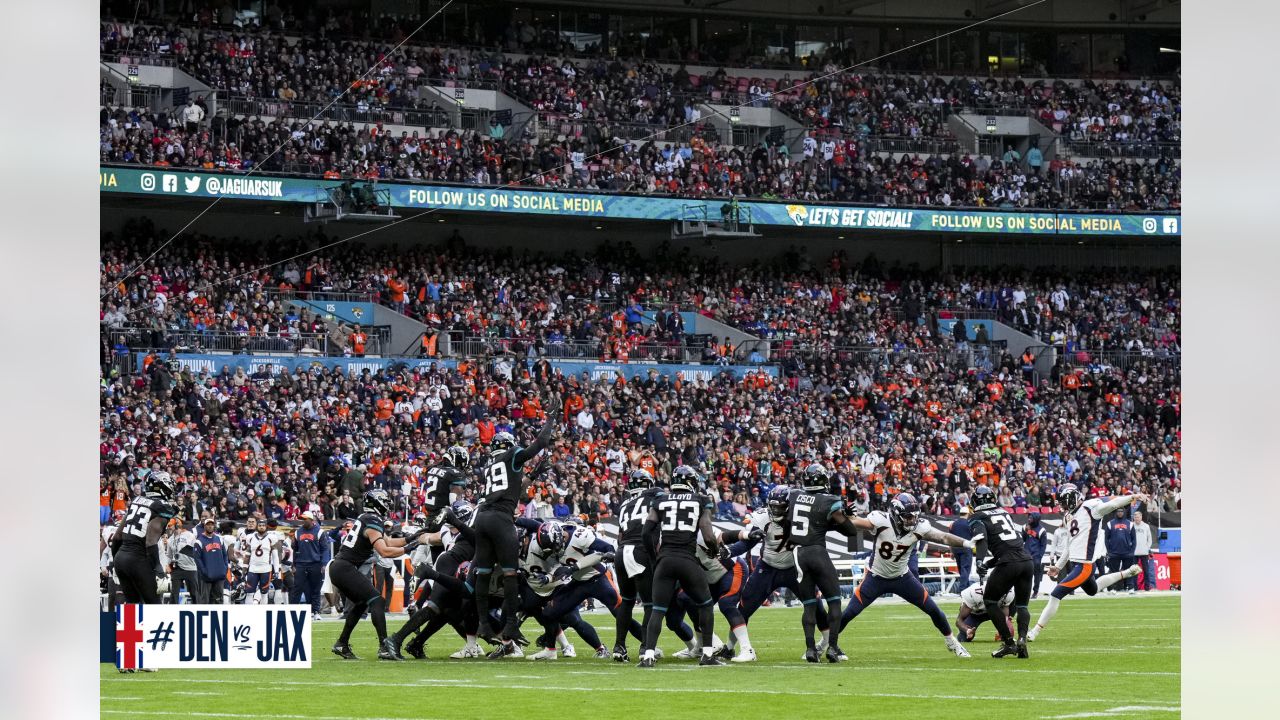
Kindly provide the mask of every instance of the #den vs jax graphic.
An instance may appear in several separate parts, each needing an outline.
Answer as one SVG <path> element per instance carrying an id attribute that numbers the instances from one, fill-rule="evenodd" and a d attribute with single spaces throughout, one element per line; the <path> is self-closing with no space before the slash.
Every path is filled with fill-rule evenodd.
<path id="1" fill-rule="evenodd" d="M 100 661 L 112 663 L 124 670 L 171 668 L 311 668 L 311 624 L 308 605 L 272 605 L 226 606 L 121 604 L 114 611 L 101 613 Z"/>

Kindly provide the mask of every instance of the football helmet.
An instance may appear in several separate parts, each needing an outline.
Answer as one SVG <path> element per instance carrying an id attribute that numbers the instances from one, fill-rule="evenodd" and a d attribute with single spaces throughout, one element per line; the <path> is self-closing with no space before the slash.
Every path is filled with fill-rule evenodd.
<path id="1" fill-rule="evenodd" d="M 889 517 L 896 533 L 900 536 L 904 535 L 916 526 L 919 520 L 921 508 L 917 500 L 911 494 L 903 492 L 894 497 L 890 504 Z"/>
<path id="2" fill-rule="evenodd" d="M 566 543 L 564 527 L 559 521 L 546 521 L 538 529 L 536 537 L 539 545 L 543 550 L 557 555 L 563 551 Z"/>
<path id="3" fill-rule="evenodd" d="M 1075 484 L 1067 483 L 1058 488 L 1058 502 L 1065 512 L 1070 513 L 1078 509 L 1084 501 L 1084 497 Z"/>
<path id="4" fill-rule="evenodd" d="M 787 487 L 782 486 L 776 486 L 769 492 L 766 502 L 768 513 L 771 519 L 777 522 L 783 521 L 788 511 L 790 503 L 790 494 Z"/>
<path id="5" fill-rule="evenodd" d="M 385 516 L 389 513 L 391 505 L 390 497 L 384 489 L 374 488 L 366 491 L 363 497 L 363 505 L 366 511 L 371 511 L 381 516 Z"/>
<path id="6" fill-rule="evenodd" d="M 176 499 L 176 486 L 170 474 L 162 469 L 151 473 L 145 481 L 145 495 L 168 502 Z"/>
<path id="7" fill-rule="evenodd" d="M 460 469 L 467 469 L 470 465 L 470 454 L 465 448 L 456 445 L 447 449 L 444 453 L 444 460 L 454 467 Z"/>
<path id="8" fill-rule="evenodd" d="M 455 516 L 462 524 L 469 524 L 474 515 L 475 509 L 467 500 L 461 499 L 452 502 L 451 507 Z"/>
<path id="9" fill-rule="evenodd" d="M 672 473 L 670 484 L 670 489 L 674 492 L 695 492 L 701 487 L 701 476 L 692 467 L 685 465 L 679 465 Z"/>
<path id="10" fill-rule="evenodd" d="M 634 493 L 641 492 L 650 488 L 653 486 L 653 478 L 646 470 L 636 469 L 630 475 L 628 481 L 627 490 Z"/>
<path id="11" fill-rule="evenodd" d="M 987 507 L 994 507 L 997 503 L 996 493 L 992 487 L 985 485 L 978 485 L 973 492 L 971 500 L 972 507 L 976 509 Z"/>
<path id="12" fill-rule="evenodd" d="M 496 434 L 492 439 L 490 445 L 490 454 L 498 454 L 514 448 L 516 445 L 516 439 L 511 433 L 503 431 Z"/>
<path id="13" fill-rule="evenodd" d="M 801 481 L 803 489 L 810 492 L 828 492 L 833 479 L 824 466 L 818 463 L 812 463 L 805 468 L 803 472 Z"/>

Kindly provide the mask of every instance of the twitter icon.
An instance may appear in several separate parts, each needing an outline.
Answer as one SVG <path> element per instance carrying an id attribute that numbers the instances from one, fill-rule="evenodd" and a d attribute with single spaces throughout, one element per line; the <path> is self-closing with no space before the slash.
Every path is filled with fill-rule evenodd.
<path id="1" fill-rule="evenodd" d="M 194 193 L 199 189 L 200 181 L 200 177 L 184 177 L 185 192 L 190 193 Z"/>

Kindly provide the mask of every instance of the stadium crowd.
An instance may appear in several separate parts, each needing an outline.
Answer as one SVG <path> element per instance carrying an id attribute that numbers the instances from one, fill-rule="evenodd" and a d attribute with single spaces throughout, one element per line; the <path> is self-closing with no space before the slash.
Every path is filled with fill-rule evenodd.
<path id="1" fill-rule="evenodd" d="M 616 514 L 627 472 L 635 466 L 667 472 L 681 461 L 700 468 L 718 484 L 720 518 L 738 518 L 809 459 L 818 458 L 840 472 L 853 499 L 877 508 L 902 489 L 922 496 L 931 514 L 959 514 L 976 482 L 999 485 L 1001 502 L 1017 511 L 1053 505 L 1057 485 L 1070 479 L 1094 495 L 1140 490 L 1159 498 L 1165 511 L 1178 508 L 1180 475 L 1179 365 L 1144 345 L 1169 333 L 1176 347 L 1179 288 L 1175 278 L 1159 274 L 1137 277 L 1012 275 L 940 277 L 835 256 L 821 263 L 795 248 L 772 264 L 734 269 L 672 253 L 650 261 L 627 247 L 609 246 L 581 257 L 537 258 L 473 250 L 458 242 L 391 256 L 350 245 L 325 258 L 254 273 L 257 256 L 248 246 L 197 238 L 167 248 L 133 278 L 119 280 L 164 235 L 142 221 L 103 241 L 103 330 L 146 322 L 161 337 L 174 328 L 218 328 L 258 334 L 317 329 L 264 291 L 274 289 L 364 292 L 450 331 L 511 339 L 447 366 L 440 358 L 374 374 L 303 368 L 294 373 L 196 372 L 170 364 L 163 350 L 151 355 L 139 374 L 121 374 L 109 333 L 105 333 L 101 385 L 103 520 L 135 493 L 144 468 L 166 468 L 182 484 L 185 515 L 238 519 L 253 510 L 290 520 L 306 509 L 328 518 L 349 518 L 365 484 L 377 484 L 413 507 L 419 476 L 458 440 L 478 453 L 499 430 L 525 431 L 549 414 L 566 422 L 566 434 L 533 473 L 539 483 L 521 512 L 538 517 Z M 632 311 L 655 307 L 703 312 L 774 336 L 782 373 L 714 374 L 709 381 L 681 377 L 662 364 L 632 382 L 560 374 L 544 355 L 556 337 L 597 336 L 606 350 L 639 336 L 675 342 L 684 331 L 633 322 Z M 987 309 L 1002 316 L 1032 308 L 1043 332 L 1062 327 L 1064 359 L 1045 377 L 994 345 L 981 363 L 955 351 L 962 340 L 917 321 L 932 312 L 963 307 Z M 1079 353 L 1138 346 L 1146 353 L 1124 363 L 1084 362 Z M 834 333 L 824 340 L 812 336 L 818 319 Z M 277 254 L 306 239 L 270 244 Z"/>

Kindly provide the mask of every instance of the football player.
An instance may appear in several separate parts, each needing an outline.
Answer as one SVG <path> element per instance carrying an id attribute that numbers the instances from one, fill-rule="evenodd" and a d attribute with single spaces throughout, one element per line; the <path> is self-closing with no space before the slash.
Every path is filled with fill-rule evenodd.
<path id="1" fill-rule="evenodd" d="M 868 531 L 872 537 L 873 549 L 868 567 L 840 621 L 842 629 L 880 596 L 890 593 L 898 596 L 925 612 L 943 636 L 948 649 L 959 657 L 968 658 L 969 654 L 952 633 L 949 621 L 916 576 L 910 570 L 910 554 L 921 540 L 974 550 L 974 542 L 936 529 L 922 517 L 919 502 L 911 495 L 904 492 L 893 497 L 888 513 L 881 511 L 872 512 L 865 518 L 852 518 L 851 523 L 854 527 Z M 835 630 L 833 626 L 832 633 L 834 645 Z"/>
<path id="2" fill-rule="evenodd" d="M 626 639 L 630 629 L 633 608 L 638 597 L 642 605 L 645 628 L 652 609 L 652 561 L 641 539 L 641 532 L 651 506 L 664 492 L 654 486 L 653 478 L 647 471 L 638 469 L 632 472 L 628 480 L 627 497 L 619 511 L 619 542 L 621 554 L 615 565 L 621 601 L 615 616 L 616 639 L 613 654 L 614 661 L 625 662 L 629 660 Z M 644 648 L 641 640 L 641 654 Z"/>
<path id="3" fill-rule="evenodd" d="M 503 639 L 526 645 L 527 641 L 520 632 L 517 618 L 520 601 L 519 586 L 517 575 L 519 546 L 514 521 L 516 506 L 526 494 L 523 466 L 551 442 L 555 422 L 549 421 L 541 430 L 533 444 L 526 448 L 517 447 L 515 437 L 506 432 L 497 433 L 491 441 L 487 463 L 483 471 L 485 484 L 474 522 L 476 548 L 473 569 L 477 576 L 476 588 L 487 587 L 494 567 L 500 567 L 503 577 Z M 499 638 L 492 628 L 489 612 L 490 594 L 483 592 L 476 592 L 479 637 L 495 642 Z"/>
<path id="4" fill-rule="evenodd" d="M 1121 571 L 1096 577 L 1093 566 L 1098 543 L 1101 520 L 1113 511 L 1147 499 L 1145 495 L 1128 495 L 1105 500 L 1098 498 L 1087 500 L 1074 484 L 1066 483 L 1059 488 L 1058 499 L 1063 512 L 1063 526 L 1068 537 L 1066 551 L 1062 552 L 1056 565 L 1047 572 L 1057 583 L 1035 626 L 1027 636 L 1027 641 L 1033 641 L 1057 612 L 1062 599 L 1080 589 L 1090 596 L 1124 579 L 1136 576 L 1141 569 L 1135 565 Z"/>
<path id="5" fill-rule="evenodd" d="M 423 477 L 424 504 L 422 509 L 429 521 L 427 527 L 433 532 L 439 530 L 445 519 L 446 511 L 456 499 L 460 498 L 468 485 L 468 473 L 471 462 L 467 449 L 455 445 L 445 450 L 441 463 L 429 469 Z"/>
<path id="6" fill-rule="evenodd" d="M 746 622 L 777 589 L 785 588 L 798 595 L 799 583 L 794 554 L 786 545 L 786 520 L 790 502 L 790 489 L 777 485 L 768 494 L 765 507 L 755 510 L 749 518 L 746 526 L 739 533 L 739 543 L 746 543 L 746 551 L 757 542 L 763 543 L 759 561 L 755 563 L 741 590 L 740 605 L 742 616 Z M 822 635 L 815 648 L 822 653 L 829 639 L 828 614 L 819 612 L 816 616 L 817 629 Z"/>
<path id="7" fill-rule="evenodd" d="M 169 521 L 178 514 L 178 509 L 172 504 L 176 494 L 176 486 L 169 473 L 164 471 L 153 471 L 144 480 L 144 494 L 131 501 L 109 544 L 120 589 L 127 603 L 159 604 L 157 574 L 161 569 L 158 543 Z"/>
<path id="8" fill-rule="evenodd" d="M 421 564 L 415 566 L 414 574 L 423 580 L 435 575 L 453 576 L 461 564 L 470 560 L 474 552 L 474 531 L 468 524 L 475 513 L 472 507 L 466 500 L 458 500 L 445 509 L 443 520 L 449 528 L 434 532 L 426 532 L 419 537 L 420 546 L 413 556 L 421 558 Z M 437 583 L 432 586 L 428 598 L 390 638 L 398 654 L 405 640 L 442 611 L 446 596 L 450 591 L 443 585 Z M 473 637 L 468 637 L 466 646 L 460 652 L 462 657 L 479 657 L 480 650 Z M 422 548 L 431 546 L 441 547 L 442 551 L 435 560 L 434 566 L 421 555 Z M 425 657 L 422 648 L 426 638 L 422 638 L 422 643 L 411 643 L 407 651 L 412 656 L 419 659 Z"/>
<path id="9" fill-rule="evenodd" d="M 642 530 L 642 539 L 650 556 L 656 559 L 653 581 L 653 605 L 646 629 L 646 637 L 639 667 L 651 668 L 656 666 L 656 648 L 664 617 L 675 598 L 678 584 L 696 605 L 703 647 L 700 665 L 715 666 L 724 664 L 715 656 L 712 639 L 714 618 L 712 608 L 713 600 L 702 568 L 695 556 L 697 537 L 700 533 L 709 552 L 718 554 L 718 545 L 711 519 L 713 503 L 709 497 L 700 493 L 701 479 L 691 467 L 681 465 L 672 472 L 670 493 L 652 504 Z"/>
<path id="10" fill-rule="evenodd" d="M 838 645 L 841 611 L 841 599 L 837 573 L 826 547 L 826 534 L 834 530 L 851 537 L 856 535 L 856 527 L 845 514 L 840 495 L 840 481 L 818 463 L 811 463 L 802 472 L 802 489 L 789 492 L 786 531 L 786 542 L 795 549 L 799 596 L 804 607 L 802 619 L 806 643 L 805 661 L 818 663 L 823 656 L 817 649 L 814 636 L 819 612 L 817 592 L 821 592 L 827 606 L 826 611 L 829 627 L 829 639 L 825 652 L 826 659 L 834 664 L 848 659 Z"/>
<path id="11" fill-rule="evenodd" d="M 247 534 L 244 544 L 248 565 L 248 572 L 245 582 L 245 604 L 265 604 L 267 600 L 267 593 L 273 579 L 279 570 L 280 563 L 276 540 L 268 531 L 269 527 L 264 521 L 255 524 L 255 531 Z"/>
<path id="12" fill-rule="evenodd" d="M 385 490 L 375 488 L 366 491 L 363 498 L 364 513 L 357 518 L 352 530 L 343 537 L 340 550 L 330 567 L 330 577 L 334 586 L 349 602 L 343 629 L 331 651 L 345 659 L 357 659 L 349 644 L 351 634 L 367 609 L 379 639 L 378 658 L 389 660 L 404 660 L 398 649 L 387 633 L 383 596 L 375 589 L 368 576 L 359 570 L 374 554 L 386 558 L 394 558 L 409 554 L 417 547 L 417 540 L 426 530 L 419 530 L 407 537 L 392 538 L 385 534 L 383 516 L 390 512 L 390 498 Z"/>
<path id="13" fill-rule="evenodd" d="M 1003 646 L 991 653 L 996 659 L 1014 655 L 1025 660 L 1029 655 L 1026 641 L 1030 619 L 1028 607 L 1035 573 L 1034 564 L 1023 543 L 1021 533 L 1006 511 L 998 505 L 995 490 L 988 485 L 978 485 L 972 495 L 973 514 L 968 520 L 976 550 L 975 556 L 979 564 L 979 572 L 985 575 L 985 597 L 987 615 L 998 618 L 1000 603 L 1011 588 L 1014 592 L 1013 611 L 1016 616 L 1018 633 L 1016 643 L 1005 622 L 995 622 Z"/>
<path id="14" fill-rule="evenodd" d="M 982 582 L 965 588 L 960 595 L 961 604 L 956 621 L 957 638 L 963 642 L 974 640 L 976 629 L 985 621 L 991 620 L 997 627 L 1002 624 L 1011 629 L 1013 621 L 1009 616 L 1009 611 L 1014 599 L 1014 592 L 1011 588 L 998 602 L 999 612 L 994 616 L 990 615 L 988 606 L 984 598 L 985 586 Z"/>

